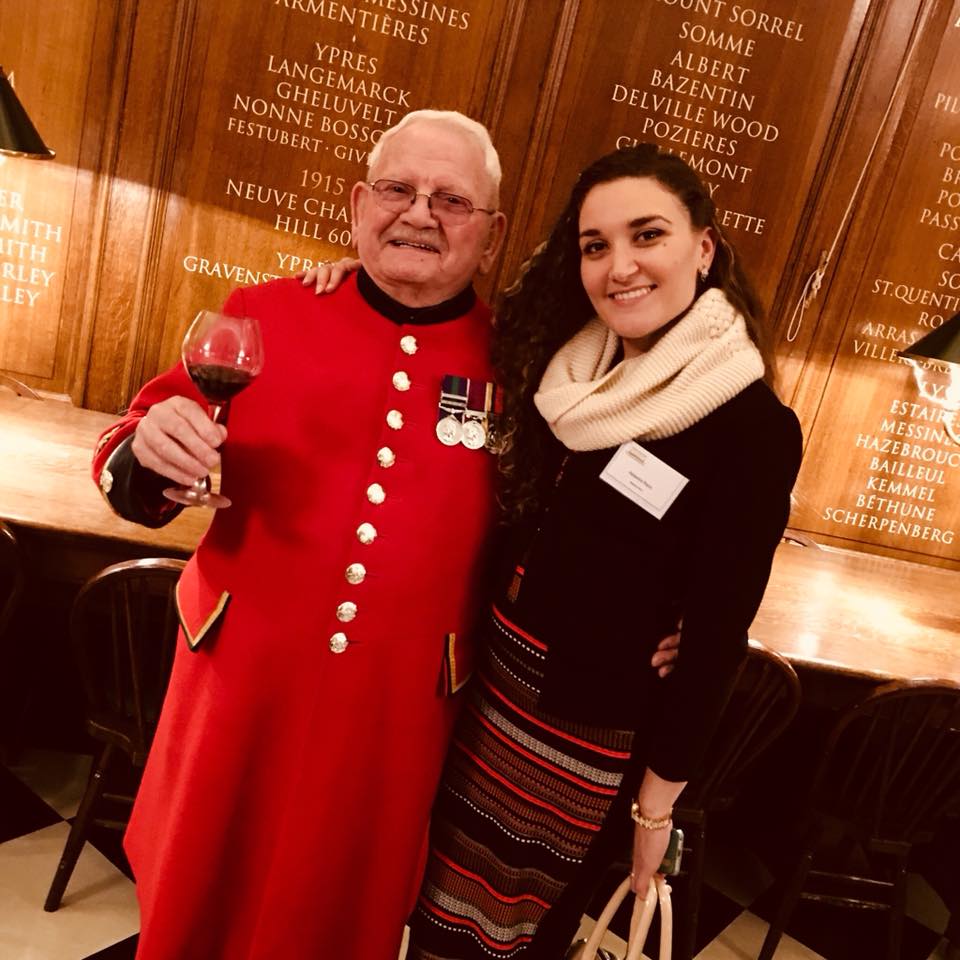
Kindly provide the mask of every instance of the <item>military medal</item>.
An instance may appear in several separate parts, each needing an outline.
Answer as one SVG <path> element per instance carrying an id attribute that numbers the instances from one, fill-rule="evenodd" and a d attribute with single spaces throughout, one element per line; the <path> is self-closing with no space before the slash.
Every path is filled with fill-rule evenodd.
<path id="1" fill-rule="evenodd" d="M 437 424 L 436 429 L 436 434 L 439 440 L 444 444 L 448 446 L 454 446 L 458 444 L 462 437 L 463 428 L 459 420 L 454 415 L 449 415 L 440 420 Z"/>
<path id="2" fill-rule="evenodd" d="M 462 428 L 462 436 L 460 442 L 469 449 L 474 450 L 482 448 L 485 444 L 486 440 L 486 431 L 482 421 L 478 419 L 466 419 Z"/>
<path id="3" fill-rule="evenodd" d="M 463 431 L 462 416 L 466 408 L 470 381 L 466 378 L 447 374 L 443 378 L 438 409 L 438 421 L 436 427 L 436 435 L 441 442 L 448 446 L 454 446 L 461 442 Z"/>
<path id="4" fill-rule="evenodd" d="M 473 380 L 448 374 L 443 377 L 439 404 L 436 433 L 439 440 L 450 447 L 460 444 L 471 450 L 492 449 L 493 435 L 498 407 L 499 396 L 495 384 L 479 380 Z"/>
<path id="5" fill-rule="evenodd" d="M 468 386 L 467 406 L 464 415 L 461 442 L 467 448 L 473 450 L 480 449 L 485 445 L 487 436 L 486 423 L 486 394 L 490 385 L 482 381 L 469 381 Z"/>

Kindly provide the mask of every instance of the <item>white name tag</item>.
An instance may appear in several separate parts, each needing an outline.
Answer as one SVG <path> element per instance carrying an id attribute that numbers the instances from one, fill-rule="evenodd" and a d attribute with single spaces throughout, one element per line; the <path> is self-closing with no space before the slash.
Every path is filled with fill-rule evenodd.
<path id="1" fill-rule="evenodd" d="M 601 479 L 658 519 L 662 518 L 689 480 L 683 475 L 634 441 L 628 441 L 620 446 L 600 475 Z"/>

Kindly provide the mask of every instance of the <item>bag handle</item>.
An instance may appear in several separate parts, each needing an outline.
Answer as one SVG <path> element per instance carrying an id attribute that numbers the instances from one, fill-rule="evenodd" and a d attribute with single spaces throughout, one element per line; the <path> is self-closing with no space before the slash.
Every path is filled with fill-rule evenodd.
<path id="1" fill-rule="evenodd" d="M 659 960 L 671 960 L 673 935 L 673 919 L 671 893 L 671 889 L 665 877 L 656 874 L 655 878 L 660 910 L 660 943 Z"/>
<path id="2" fill-rule="evenodd" d="M 650 882 L 646 896 L 642 901 L 638 894 L 634 899 L 626 960 L 641 960 L 642 953 L 658 902 L 661 913 L 661 927 L 659 960 L 670 960 L 672 951 L 672 906 L 669 886 L 664 877 L 658 874 Z M 618 909 L 630 891 L 631 877 L 626 877 L 615 890 L 601 913 L 581 955 L 581 960 L 596 960 L 600 943 Z"/>

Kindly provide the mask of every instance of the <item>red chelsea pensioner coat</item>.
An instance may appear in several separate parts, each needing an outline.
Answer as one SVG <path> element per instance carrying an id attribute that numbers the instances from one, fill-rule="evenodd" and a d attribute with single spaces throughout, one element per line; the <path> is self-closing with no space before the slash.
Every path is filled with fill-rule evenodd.
<path id="1" fill-rule="evenodd" d="M 441 690 L 445 654 L 455 661 L 455 686 L 469 669 L 470 647 L 464 641 L 479 598 L 482 547 L 492 521 L 494 459 L 488 452 L 441 445 L 435 434 L 441 380 L 446 373 L 489 380 L 490 311 L 468 294 L 463 317 L 427 325 L 399 324 L 372 309 L 352 278 L 331 296 L 317 297 L 292 279 L 235 292 L 226 309 L 260 318 L 266 357 L 262 375 L 233 401 L 223 456 L 223 488 L 234 504 L 218 513 L 177 586 L 183 628 L 163 713 L 126 838 L 141 906 L 140 960 L 393 960 L 416 894 L 429 812 L 459 700 Z M 95 457 L 97 477 L 150 404 L 175 393 L 200 399 L 181 365 L 147 384 Z"/>

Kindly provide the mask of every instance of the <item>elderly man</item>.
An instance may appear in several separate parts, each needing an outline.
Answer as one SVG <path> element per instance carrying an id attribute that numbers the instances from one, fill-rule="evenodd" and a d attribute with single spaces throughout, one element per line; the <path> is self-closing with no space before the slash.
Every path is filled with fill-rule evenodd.
<path id="1" fill-rule="evenodd" d="M 223 458 L 224 488 L 234 505 L 218 512 L 177 588 L 182 633 L 164 710 L 126 838 L 141 905 L 140 960 L 263 960 L 335 957 L 341 960 L 393 960 L 419 881 L 429 811 L 456 711 L 456 692 L 471 671 L 470 629 L 482 591 L 483 544 L 492 521 L 494 457 L 484 448 L 496 398 L 489 363 L 490 314 L 471 289 L 471 278 L 490 269 L 502 241 L 506 218 L 498 211 L 499 161 L 485 128 L 458 113 L 419 111 L 386 133 L 371 155 L 368 181 L 355 184 L 351 196 L 354 236 L 363 269 L 329 297 L 317 298 L 293 278 L 235 292 L 224 310 L 260 319 L 266 359 L 262 375 L 233 401 Z M 161 496 L 169 482 L 188 483 L 217 465 L 227 430 L 208 419 L 202 398 L 180 365 L 144 386 L 124 419 L 101 438 L 93 471 L 114 510 L 139 522 L 157 526 L 178 510 Z"/>

